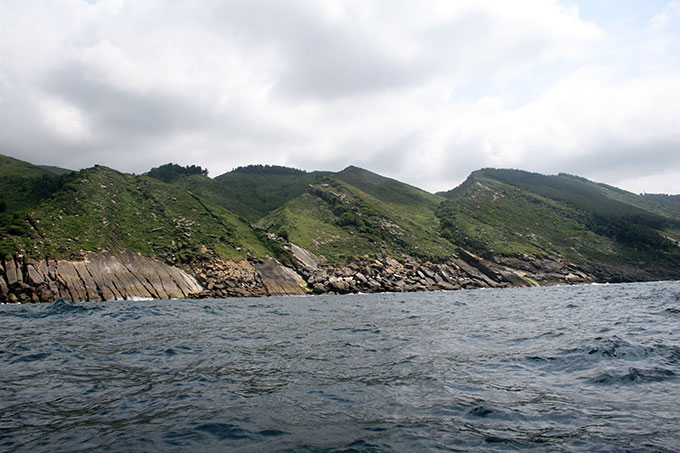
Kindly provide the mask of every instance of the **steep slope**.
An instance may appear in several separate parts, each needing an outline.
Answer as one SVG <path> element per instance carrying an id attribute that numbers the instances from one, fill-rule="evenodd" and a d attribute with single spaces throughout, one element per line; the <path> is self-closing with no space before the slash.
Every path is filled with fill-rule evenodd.
<path id="1" fill-rule="evenodd" d="M 664 206 L 669 209 L 670 209 L 673 214 L 680 217 L 680 195 L 654 194 L 644 194 L 643 197 L 646 200 L 654 202 Z"/>
<path id="2" fill-rule="evenodd" d="M 4 212 L 11 213 L 28 209 L 36 205 L 42 200 L 47 198 L 61 186 L 65 172 L 58 174 L 52 169 L 39 166 L 6 156 L 0 155 L 0 214 Z"/>
<path id="3" fill-rule="evenodd" d="M 515 170 L 484 169 L 473 173 L 462 185 L 451 191 L 439 194 L 449 199 L 439 209 L 437 213 L 441 220 L 441 234 L 452 242 L 486 256 L 496 255 L 507 256 L 526 254 L 538 256 L 556 256 L 581 264 L 603 263 L 616 265 L 659 266 L 671 267 L 680 262 L 680 250 L 669 238 L 676 240 L 680 218 L 660 204 L 612 187 L 595 183 L 582 178 L 564 174 L 549 176 Z"/>
<path id="4" fill-rule="evenodd" d="M 16 159 L 4 158 L 0 160 L 0 179 L 4 196 L 12 196 L 0 214 L 0 301 L 37 301 L 69 296 L 74 300 L 107 300 L 111 298 L 208 296 L 215 297 L 346 292 L 404 291 L 680 278 L 680 211 L 673 196 L 642 196 L 566 174 L 548 176 L 516 170 L 484 169 L 473 173 L 461 186 L 436 195 L 351 165 L 340 172 L 307 172 L 283 167 L 258 165 L 240 168 L 211 180 L 200 167 L 161 166 L 157 178 L 126 174 L 101 166 L 61 175 Z"/>
<path id="5" fill-rule="evenodd" d="M 260 226 L 336 263 L 367 255 L 409 256 L 422 259 L 443 260 L 452 255 L 453 251 L 451 244 L 439 237 L 438 228 L 439 222 L 434 213 L 441 198 L 403 183 L 354 167 L 349 167 L 338 174 L 326 174 L 317 182 L 307 186 L 304 193 L 288 202 L 259 221 Z"/>
<path id="6" fill-rule="evenodd" d="M 246 167 L 241 167 L 212 179 L 199 176 L 192 176 L 179 179 L 174 183 L 222 207 L 243 217 L 253 223 L 290 200 L 304 193 L 309 185 L 319 181 L 328 172 L 314 172 L 308 173 L 298 170 L 284 167 L 255 165 Z"/>
<path id="7" fill-rule="evenodd" d="M 97 166 L 67 176 L 60 189 L 25 213 L 6 218 L 0 230 L 0 253 L 7 255 L 17 253 L 39 257 L 66 258 L 79 256 L 82 250 L 96 252 L 130 250 L 171 263 L 187 263 L 199 258 L 241 259 L 247 255 L 262 256 L 273 253 L 266 246 L 270 241 L 253 230 L 235 215 L 179 188 L 148 177 L 125 174 L 103 167 Z"/>
<path id="8" fill-rule="evenodd" d="M 38 165 L 38 167 L 58 176 L 63 175 L 69 174 L 73 172 L 73 170 L 62 168 L 57 166 L 43 165 Z"/>

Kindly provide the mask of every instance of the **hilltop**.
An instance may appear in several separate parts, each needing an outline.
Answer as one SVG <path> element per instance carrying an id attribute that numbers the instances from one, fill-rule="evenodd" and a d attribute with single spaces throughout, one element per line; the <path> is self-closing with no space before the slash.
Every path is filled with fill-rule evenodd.
<path id="1" fill-rule="evenodd" d="M 28 269 L 55 262 L 102 262 L 117 257 L 136 269 L 128 252 L 187 273 L 175 279 L 182 288 L 202 288 L 202 295 L 222 296 L 317 292 L 392 291 L 558 283 L 567 282 L 648 280 L 680 277 L 680 210 L 676 196 L 634 194 L 570 174 L 544 175 L 517 170 L 485 169 L 474 172 L 460 186 L 437 195 L 352 165 L 339 172 L 307 171 L 278 166 L 258 165 L 238 168 L 212 179 L 201 166 L 160 165 L 144 175 L 131 175 L 100 166 L 74 172 L 39 166 L 0 155 L 0 208 L 0 253 L 6 258 L 0 270 L 4 294 L 32 295 Z M 47 285 L 36 299 L 44 299 L 65 285 L 56 272 L 35 277 L 38 286 Z M 84 285 L 92 277 L 79 275 L 70 285 Z M 46 290 L 53 277 L 54 289 Z"/>
<path id="2" fill-rule="evenodd" d="M 565 174 L 548 176 L 519 170 L 484 169 L 472 173 L 458 188 L 438 194 L 447 199 L 438 209 L 441 234 L 454 243 L 484 256 L 510 257 L 519 255 L 554 256 L 591 268 L 599 265 L 632 269 L 636 266 L 641 273 L 658 271 L 676 266 L 680 257 L 677 243 L 680 238 L 680 210 L 657 201 L 652 197 L 636 195 L 611 186 L 596 183 L 581 177 Z"/>

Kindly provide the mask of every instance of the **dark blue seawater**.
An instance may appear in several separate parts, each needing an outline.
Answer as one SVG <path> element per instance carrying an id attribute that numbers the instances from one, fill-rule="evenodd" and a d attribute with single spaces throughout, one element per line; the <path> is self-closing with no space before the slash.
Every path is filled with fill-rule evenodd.
<path id="1" fill-rule="evenodd" d="M 396 294 L 218 300 L 48 304 L 27 306 L 0 305 L 0 451 L 421 451 L 425 450 L 680 451 L 680 282 L 657 283 Z"/>

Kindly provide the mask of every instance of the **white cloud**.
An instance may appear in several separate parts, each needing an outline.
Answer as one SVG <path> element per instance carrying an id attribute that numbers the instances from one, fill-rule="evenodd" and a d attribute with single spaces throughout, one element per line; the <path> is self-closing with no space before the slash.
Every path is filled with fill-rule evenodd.
<path id="1" fill-rule="evenodd" d="M 0 126 L 0 152 L 36 162 L 78 167 L 100 163 L 136 173 L 168 161 L 206 165 L 214 175 L 251 162 L 286 164 L 309 169 L 338 169 L 354 163 L 431 190 L 450 189 L 474 169 L 484 166 L 516 167 L 545 172 L 567 171 L 634 188 L 638 177 L 653 183 L 646 190 L 680 191 L 666 167 L 678 163 L 675 151 L 680 143 L 680 65 L 678 59 L 680 2 L 671 2 L 642 28 L 611 32 L 581 18 L 576 7 L 550 0 L 487 1 L 339 0 L 161 2 L 116 0 L 46 2 L 27 0 L 20 2 L 0 2 Z"/>
<path id="2" fill-rule="evenodd" d="M 65 140 L 75 142 L 91 140 L 91 136 L 83 112 L 77 107 L 64 102 L 58 99 L 42 98 L 38 100 L 44 123 L 57 136 Z"/>

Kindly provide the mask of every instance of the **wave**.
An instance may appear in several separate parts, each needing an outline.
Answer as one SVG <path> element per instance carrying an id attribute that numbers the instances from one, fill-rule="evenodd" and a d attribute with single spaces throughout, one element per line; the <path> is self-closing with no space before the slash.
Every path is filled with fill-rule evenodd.
<path id="1" fill-rule="evenodd" d="M 603 363 L 642 363 L 677 366 L 680 362 L 680 346 L 657 343 L 648 345 L 634 344 L 615 336 L 611 338 L 596 338 L 588 344 L 575 348 L 564 349 L 552 355 L 527 355 L 523 359 L 532 365 L 540 367 L 546 371 L 578 371 L 597 366 Z"/>
<path id="2" fill-rule="evenodd" d="M 13 309 L 0 311 L 0 316 L 7 316 L 12 317 L 33 319 L 68 314 L 93 312 L 101 310 L 103 308 L 92 303 L 82 302 L 77 303 L 58 299 L 55 302 L 38 304 L 20 305 Z"/>
<path id="3" fill-rule="evenodd" d="M 625 372 L 608 371 L 597 375 L 589 380 L 593 384 L 611 385 L 641 383 L 659 382 L 675 378 L 676 374 L 671 370 L 660 368 L 643 369 L 631 367 Z"/>

